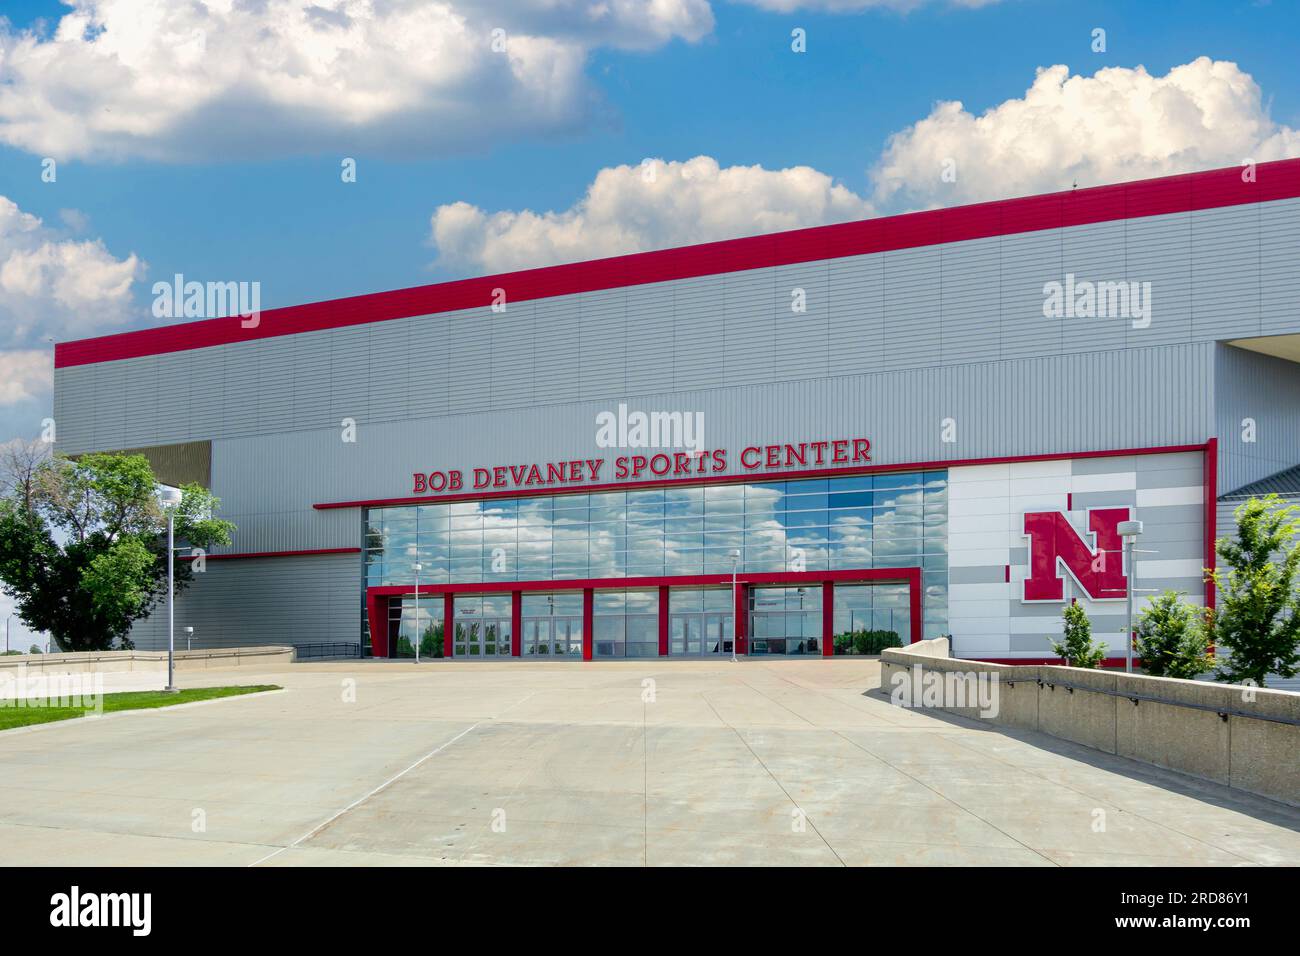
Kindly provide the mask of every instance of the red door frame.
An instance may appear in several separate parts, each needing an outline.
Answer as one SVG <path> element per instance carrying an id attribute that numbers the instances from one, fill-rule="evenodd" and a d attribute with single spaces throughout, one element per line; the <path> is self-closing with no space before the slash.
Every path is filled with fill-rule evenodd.
<path id="1" fill-rule="evenodd" d="M 660 597 L 659 624 L 660 654 L 667 655 L 669 601 L 665 599 L 669 587 L 705 587 L 731 585 L 731 573 L 694 575 L 583 579 L 560 579 L 519 582 L 421 584 L 421 594 L 444 595 L 444 655 L 451 658 L 454 632 L 453 603 L 455 594 L 511 593 L 512 605 L 512 656 L 519 656 L 521 649 L 521 605 L 523 592 L 548 591 L 580 591 L 583 596 L 583 660 L 591 660 L 594 590 L 658 590 Z M 908 584 L 912 643 L 922 639 L 922 605 L 921 568 L 915 567 L 802 572 L 745 573 L 736 575 L 735 616 L 733 623 L 738 653 L 747 653 L 747 619 L 748 589 L 752 586 L 816 584 L 823 588 L 823 656 L 833 655 L 833 589 L 835 584 L 891 582 Z M 366 588 L 367 615 L 371 625 L 372 653 L 374 657 L 388 657 L 387 620 L 389 598 L 412 595 L 412 585 L 379 585 Z"/>

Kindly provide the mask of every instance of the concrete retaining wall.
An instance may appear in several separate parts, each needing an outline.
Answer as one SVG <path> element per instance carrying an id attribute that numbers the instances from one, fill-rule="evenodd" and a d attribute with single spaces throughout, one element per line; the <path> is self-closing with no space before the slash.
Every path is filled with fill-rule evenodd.
<path id="1" fill-rule="evenodd" d="M 165 671 L 167 667 L 167 652 L 134 650 L 0 656 L 0 680 L 24 668 L 28 672 L 53 673 L 79 673 L 141 671 Z M 208 649 L 174 652 L 176 671 L 288 664 L 295 660 L 295 649 L 290 646 L 263 646 L 259 647 Z"/>
<path id="2" fill-rule="evenodd" d="M 914 671 L 997 674 L 997 714 L 985 718 L 976 707 L 941 706 L 943 710 L 996 725 L 1041 732 L 1103 751 L 1189 774 L 1300 806 L 1300 725 L 1276 720 L 1300 721 L 1300 693 L 1060 666 L 1002 665 L 950 658 L 946 639 L 940 638 L 882 652 L 882 692 L 889 693 L 903 677 L 914 681 Z"/>

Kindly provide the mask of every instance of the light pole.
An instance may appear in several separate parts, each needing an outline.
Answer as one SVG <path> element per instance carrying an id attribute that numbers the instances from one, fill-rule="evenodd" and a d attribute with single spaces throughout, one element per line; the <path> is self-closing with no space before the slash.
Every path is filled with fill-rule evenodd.
<path id="1" fill-rule="evenodd" d="M 1133 555 L 1136 538 L 1142 534 L 1143 522 L 1136 520 L 1118 522 L 1117 529 L 1123 541 L 1125 555 L 1127 624 L 1126 635 L 1126 672 L 1131 673 L 1133 669 L 1133 645 L 1134 641 L 1133 622 L 1133 580 L 1135 571 Z"/>
<path id="2" fill-rule="evenodd" d="M 179 489 L 162 485 L 160 497 L 167 514 L 168 581 L 168 681 L 164 690 L 168 693 L 175 693 L 179 690 L 174 683 L 174 529 L 175 512 L 183 497 Z"/>
<path id="3" fill-rule="evenodd" d="M 737 575 L 740 553 L 739 549 L 732 549 L 729 553 L 733 564 L 732 582 L 732 605 L 733 613 L 732 662 L 738 662 L 737 649 L 740 618 L 739 620 Z"/>
<path id="4" fill-rule="evenodd" d="M 184 630 L 186 634 L 187 644 L 187 652 L 192 649 L 192 636 L 194 632 L 194 626 L 186 626 Z"/>
<path id="5" fill-rule="evenodd" d="M 6 619 L 6 628 L 5 632 L 6 640 L 6 655 L 10 652 L 10 629 L 13 614 L 9 614 Z"/>
<path id="6" fill-rule="evenodd" d="M 415 578 L 414 615 L 414 628 L 415 632 L 414 636 L 415 658 L 417 665 L 420 661 L 420 655 L 419 600 L 419 575 L 422 570 L 422 564 L 417 562 L 413 566 Z"/>

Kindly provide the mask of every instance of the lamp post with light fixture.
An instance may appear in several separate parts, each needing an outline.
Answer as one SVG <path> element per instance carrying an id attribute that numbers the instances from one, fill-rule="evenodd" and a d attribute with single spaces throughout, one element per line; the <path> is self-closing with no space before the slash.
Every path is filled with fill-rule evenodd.
<path id="1" fill-rule="evenodd" d="M 1143 528 L 1142 522 L 1137 520 L 1128 520 L 1117 523 L 1117 531 L 1123 541 L 1125 569 L 1127 621 L 1126 634 L 1126 672 L 1131 673 L 1133 669 L 1133 645 L 1134 641 L 1133 622 L 1133 580 L 1135 571 L 1133 555 L 1136 538 L 1142 534 Z"/>
<path id="2" fill-rule="evenodd" d="M 168 678 L 165 692 L 170 693 L 179 692 L 174 682 L 174 610 L 175 594 L 174 571 L 175 552 L 174 539 L 174 521 L 176 512 L 182 500 L 182 494 L 179 489 L 168 486 L 161 486 L 160 498 L 167 515 L 167 540 L 168 598 Z"/>
<path id="3" fill-rule="evenodd" d="M 415 579 L 414 608 L 414 636 L 415 660 L 417 664 L 420 662 L 420 641 L 421 637 L 419 625 L 420 624 L 419 611 L 419 575 L 422 570 L 422 564 L 417 562 L 413 564 L 413 568 Z"/>
<path id="4" fill-rule="evenodd" d="M 732 662 L 738 662 L 737 652 L 739 625 L 740 621 L 739 617 L 737 585 L 737 575 L 740 552 L 737 548 L 728 552 L 733 564 L 732 585 L 733 633 L 732 638 Z"/>

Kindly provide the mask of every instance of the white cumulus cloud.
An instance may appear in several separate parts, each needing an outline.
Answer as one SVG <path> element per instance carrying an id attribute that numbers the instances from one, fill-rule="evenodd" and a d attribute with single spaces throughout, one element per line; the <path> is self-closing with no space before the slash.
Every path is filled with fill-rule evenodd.
<path id="1" fill-rule="evenodd" d="M 530 210 L 488 212 L 462 201 L 441 206 L 431 216 L 431 240 L 438 248 L 441 265 L 495 272 L 601 257 L 862 218 L 871 213 L 871 204 L 825 174 L 805 166 L 770 171 L 760 166 L 722 166 L 712 157 L 699 156 L 682 163 L 651 159 L 636 166 L 625 165 L 601 170 L 580 200 L 567 210 L 536 213 Z"/>
<path id="2" fill-rule="evenodd" d="M 100 239 L 69 239 L 46 227 L 38 217 L 24 212 L 8 198 L 0 195 L 0 347 L 23 347 L 51 337 L 57 339 L 89 335 L 122 322 L 131 306 L 131 285 L 143 272 L 144 265 L 133 253 L 122 260 L 114 256 Z"/>
<path id="3" fill-rule="evenodd" d="M 678 39 L 694 42 L 713 30 L 709 0 L 262 0 L 254 4 L 219 0 L 65 0 L 72 8 L 49 34 L 0 28 L 0 141 L 39 154 L 62 158 L 232 159 L 334 149 L 437 154 L 512 137 L 575 128 L 592 117 L 599 99 L 583 74 L 588 54 L 595 47 L 644 50 Z"/>
<path id="4" fill-rule="evenodd" d="M 1064 65 L 1041 69 L 1023 97 L 1010 99 L 976 117 L 957 102 L 940 102 L 926 118 L 892 136 L 870 170 L 871 194 L 865 197 L 809 166 L 770 171 L 758 166 L 723 167 L 706 155 L 684 162 L 654 161 L 656 175 L 649 180 L 642 165 L 601 169 L 581 199 L 563 211 L 490 211 L 462 202 L 440 205 L 431 217 L 431 241 L 439 251 L 439 264 L 461 270 L 487 273 L 689 244 L 918 209 L 1026 195 L 1234 165 L 1248 159 L 1260 162 L 1300 155 L 1300 132 L 1271 120 L 1258 84 L 1234 63 L 1201 58 L 1154 77 L 1143 68 L 1105 68 L 1090 77 L 1071 75 Z M 945 181 L 944 169 L 955 170 L 955 181 Z"/>
<path id="5" fill-rule="evenodd" d="M 892 136 L 873 173 L 875 202 L 884 207 L 907 208 L 947 205 L 1111 183 L 1234 165 L 1249 159 L 1259 162 L 1300 155 L 1300 132 L 1271 120 L 1258 84 L 1235 63 L 1202 57 L 1155 77 L 1142 68 L 1104 68 L 1091 77 L 1071 74 L 1063 64 L 1041 69 L 1023 97 L 1007 100 L 976 117 L 957 101 L 940 102 L 926 118 Z M 951 160 L 956 181 L 944 181 L 942 173 Z"/>
<path id="6" fill-rule="evenodd" d="M 0 350 L 0 407 L 12 405 L 21 402 L 48 396 L 52 390 L 53 372 L 53 350 L 34 349 L 30 350 Z"/>

